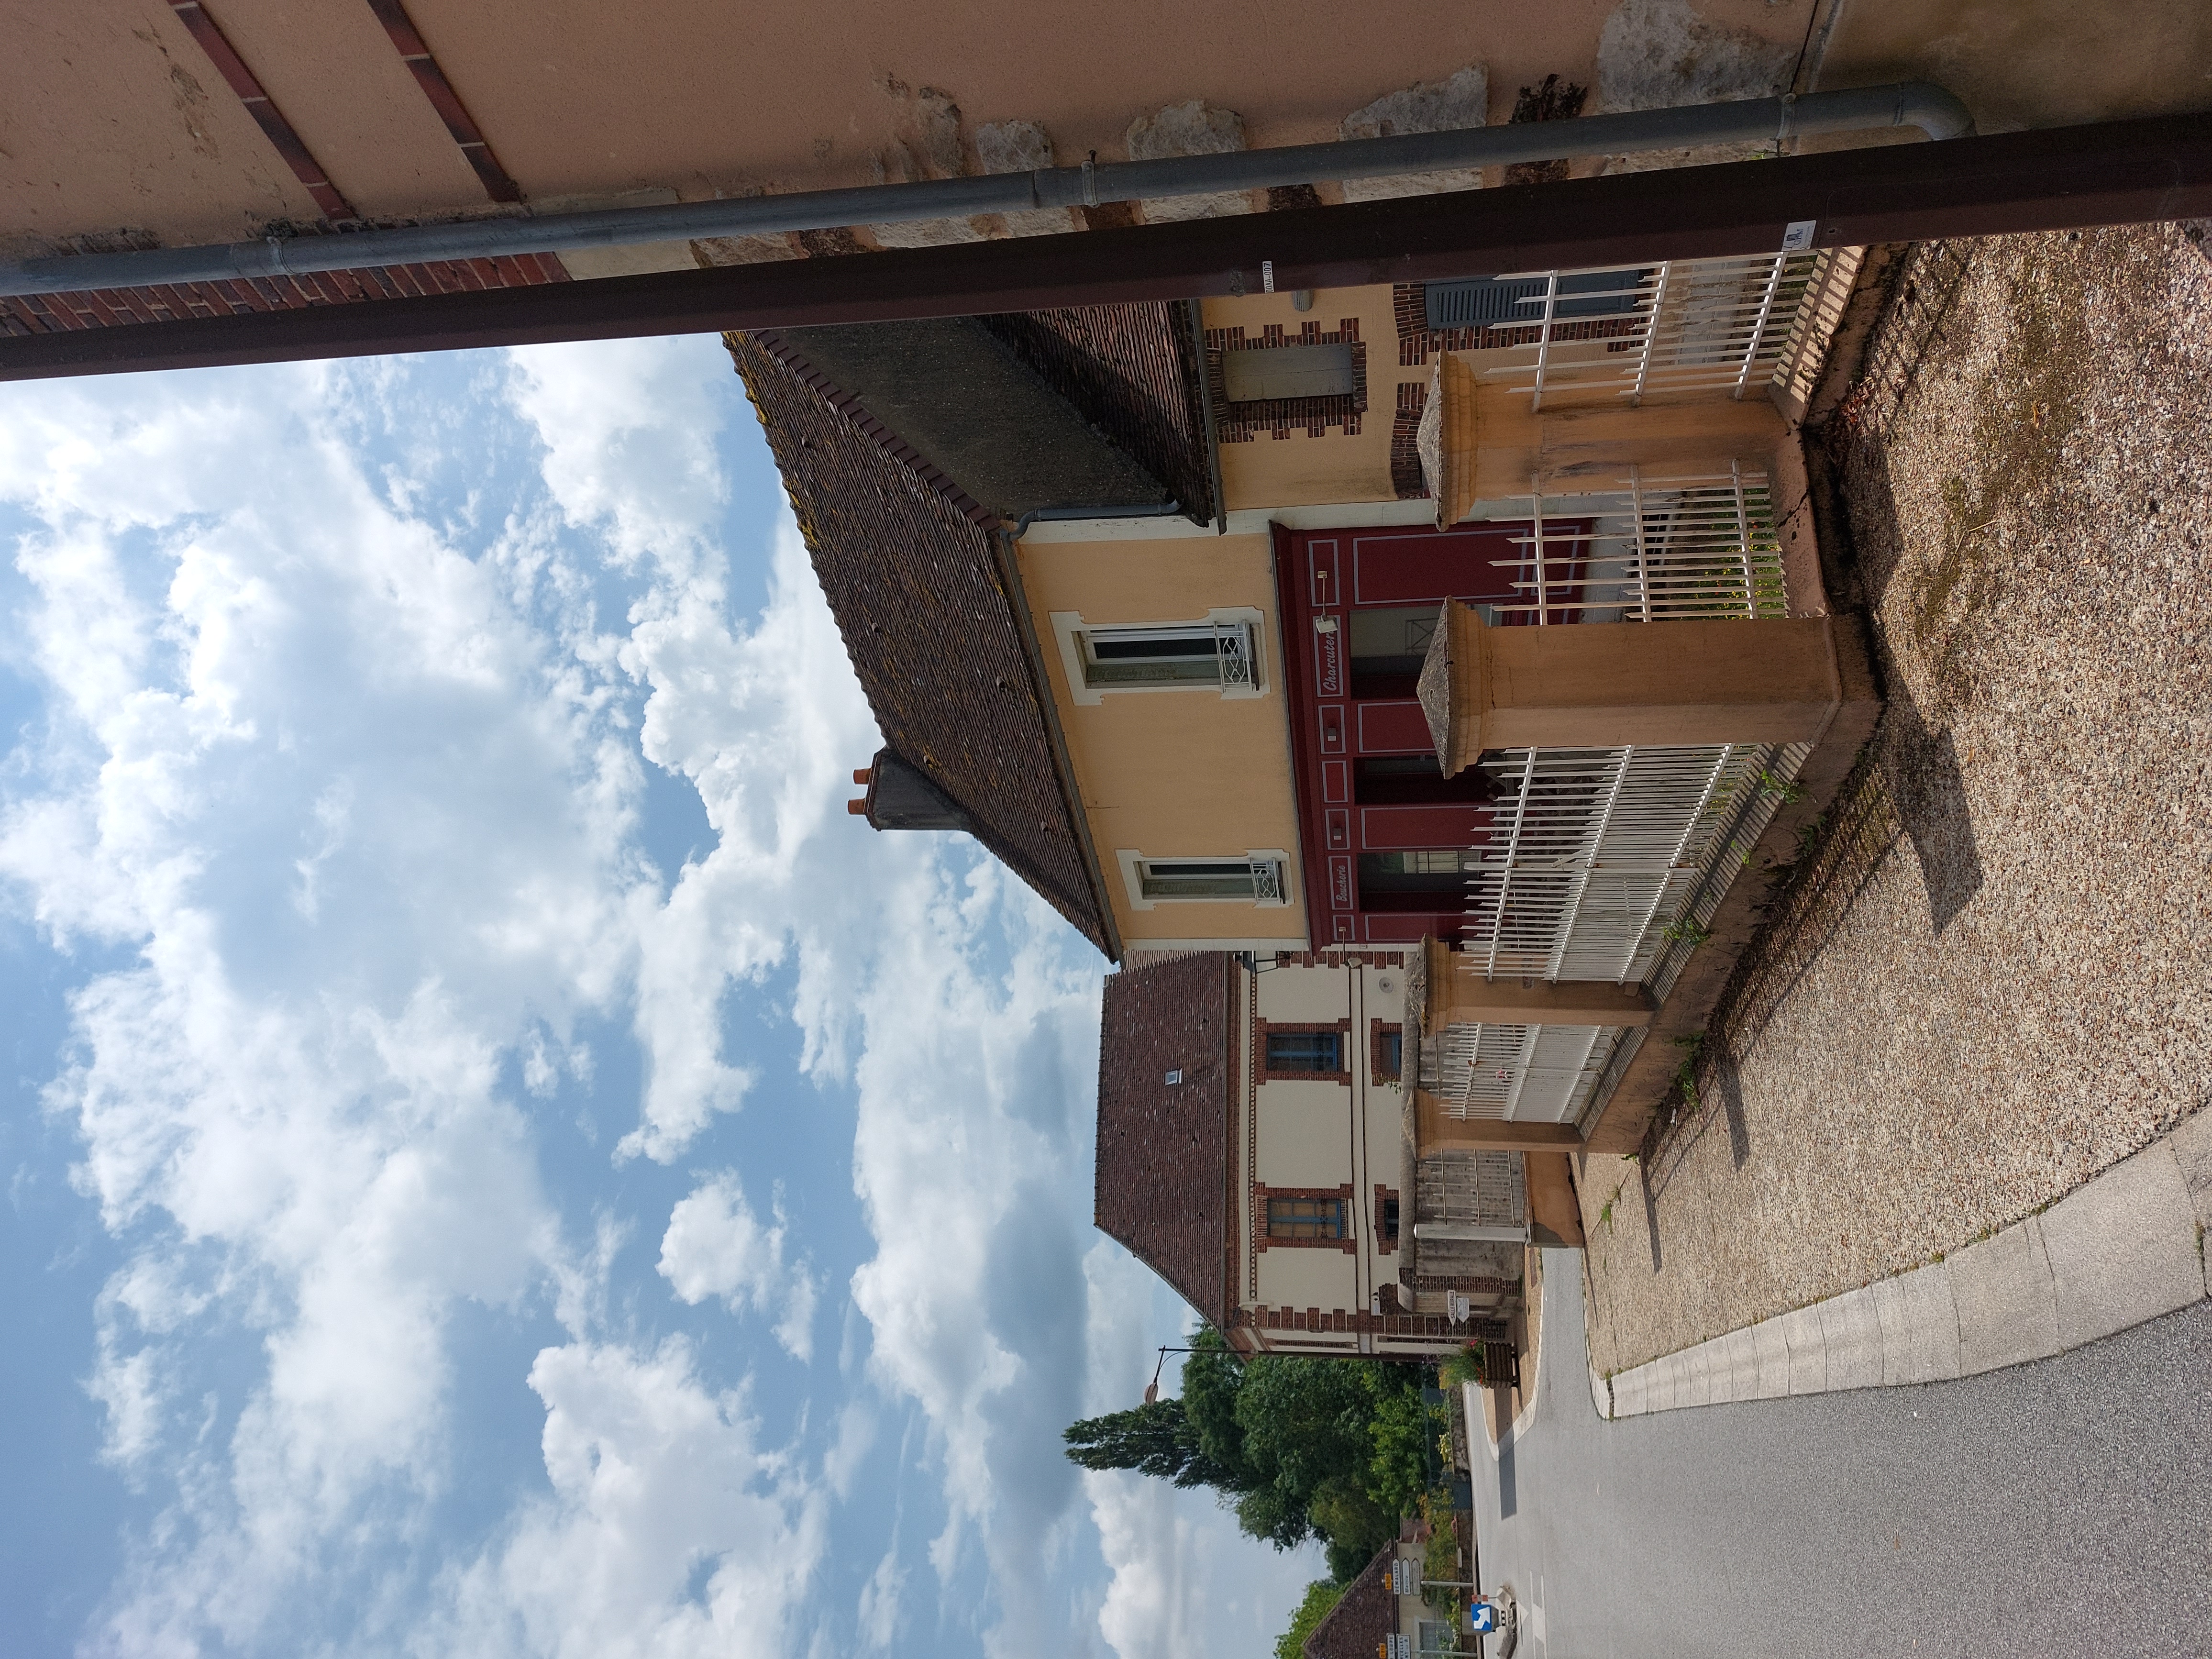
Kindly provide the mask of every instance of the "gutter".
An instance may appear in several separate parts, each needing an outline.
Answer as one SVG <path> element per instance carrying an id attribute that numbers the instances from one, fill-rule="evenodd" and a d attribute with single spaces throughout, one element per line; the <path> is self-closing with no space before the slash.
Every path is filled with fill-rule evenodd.
<path id="1" fill-rule="evenodd" d="M 1970 135 L 1972 118 L 1956 96 L 1932 83 L 1911 82 L 1836 92 L 1135 162 L 1115 162 L 911 183 L 536 216 L 512 216 L 188 247 L 42 257 L 0 264 L 0 296 L 202 283 L 417 263 L 617 247 L 649 242 L 750 235 L 1079 206 L 1737 143 L 1772 144 L 1808 136 L 1914 126 L 1931 139 Z"/>

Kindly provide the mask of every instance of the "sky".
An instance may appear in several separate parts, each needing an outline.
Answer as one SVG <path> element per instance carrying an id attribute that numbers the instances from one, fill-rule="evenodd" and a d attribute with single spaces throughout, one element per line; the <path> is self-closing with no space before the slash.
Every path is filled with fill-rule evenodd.
<path id="1" fill-rule="evenodd" d="M 0 969 L 6 989 L 0 1222 L 0 1653 L 53 1655 L 1097 1656 L 1262 1655 L 1322 1563 L 1246 1540 L 1206 1495 L 1067 1464 L 1060 1431 L 1074 1417 L 1132 1405 L 1188 1316 L 1171 1291 L 1090 1224 L 1101 957 L 965 836 L 874 833 L 842 808 L 878 738 L 726 354 L 709 337 L 97 379 L 0 387 Z"/>

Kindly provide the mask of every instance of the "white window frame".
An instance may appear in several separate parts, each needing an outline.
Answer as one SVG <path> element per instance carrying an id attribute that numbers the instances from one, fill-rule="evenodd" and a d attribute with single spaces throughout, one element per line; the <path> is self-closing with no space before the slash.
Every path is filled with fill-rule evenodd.
<path id="1" fill-rule="evenodd" d="M 1175 621 L 1091 623 L 1077 612 L 1048 612 L 1073 702 L 1082 706 L 1097 706 L 1110 695 L 1170 692 L 1210 692 L 1225 700 L 1264 696 L 1270 690 L 1263 640 L 1267 631 L 1265 613 L 1253 607 L 1217 607 L 1198 618 Z M 1162 681 L 1156 683 L 1093 683 L 1091 641 L 1097 638 L 1187 637 L 1207 634 L 1221 640 L 1242 639 L 1244 679 Z"/>
<path id="2" fill-rule="evenodd" d="M 1287 908 L 1292 902 L 1292 875 L 1290 857 L 1283 849 L 1248 849 L 1241 854 L 1167 857 L 1146 854 L 1134 849 L 1117 849 L 1115 853 L 1131 908 L 1147 912 L 1161 905 L 1198 904 L 1246 904 L 1256 908 Z M 1233 863 L 1242 861 L 1250 865 L 1255 875 L 1254 896 L 1212 895 L 1170 896 L 1146 894 L 1145 888 L 1147 877 L 1184 865 Z"/>

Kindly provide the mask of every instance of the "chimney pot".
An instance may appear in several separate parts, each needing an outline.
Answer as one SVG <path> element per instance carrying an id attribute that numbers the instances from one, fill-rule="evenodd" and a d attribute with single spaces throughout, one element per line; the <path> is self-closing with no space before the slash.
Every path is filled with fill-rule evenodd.
<path id="1" fill-rule="evenodd" d="M 847 810 L 850 815 L 866 817 L 867 810 L 867 804 L 865 798 L 849 799 L 847 804 Z"/>
<path id="2" fill-rule="evenodd" d="M 865 787 L 869 786 L 872 780 L 872 768 L 855 769 L 852 775 L 854 784 Z"/>

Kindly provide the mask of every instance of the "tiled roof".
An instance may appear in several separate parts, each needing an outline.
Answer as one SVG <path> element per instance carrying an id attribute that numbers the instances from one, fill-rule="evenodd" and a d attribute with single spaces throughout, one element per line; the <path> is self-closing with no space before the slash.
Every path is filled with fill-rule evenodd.
<path id="1" fill-rule="evenodd" d="M 1307 1659 L 1375 1659 L 1386 1638 L 1397 1631 L 1396 1601 L 1389 1585 L 1389 1565 L 1396 1553 L 1394 1546 L 1386 1546 L 1379 1552 L 1309 1636 L 1301 1650 Z"/>
<path id="2" fill-rule="evenodd" d="M 764 428 L 817 575 L 885 742 L 968 815 L 976 837 L 1106 954 L 1117 955 L 1108 910 L 1068 799 L 1037 663 L 1010 590 L 989 514 L 935 475 L 886 430 L 789 352 L 764 339 L 735 332 L 724 337 Z"/>
<path id="3" fill-rule="evenodd" d="M 1186 514 L 1197 522 L 1210 523 L 1217 512 L 1203 369 L 1190 311 L 1184 303 L 1121 305 L 996 314 L 977 319 L 1115 443 L 1132 455 L 1171 490 Z"/>
<path id="4" fill-rule="evenodd" d="M 1232 1196 L 1236 1023 L 1234 958 L 1206 951 L 1130 968 L 1106 979 L 1102 1017 L 1095 1218 L 1097 1225 L 1152 1268 L 1210 1322 L 1224 1326 L 1233 1299 L 1236 1209 Z"/>

